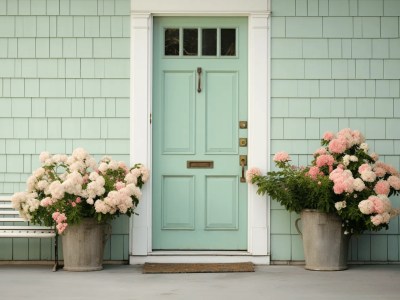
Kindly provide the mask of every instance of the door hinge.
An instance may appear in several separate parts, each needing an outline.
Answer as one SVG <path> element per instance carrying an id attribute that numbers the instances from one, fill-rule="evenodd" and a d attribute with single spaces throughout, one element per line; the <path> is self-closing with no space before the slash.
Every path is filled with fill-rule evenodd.
<path id="1" fill-rule="evenodd" d="M 150 112 L 150 118 L 149 119 L 151 125 L 152 123 L 152 114 Z"/>

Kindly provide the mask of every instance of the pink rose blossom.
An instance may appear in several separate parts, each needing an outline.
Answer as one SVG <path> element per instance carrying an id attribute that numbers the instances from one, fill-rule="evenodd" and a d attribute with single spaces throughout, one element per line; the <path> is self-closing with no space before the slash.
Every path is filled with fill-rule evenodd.
<path id="1" fill-rule="evenodd" d="M 312 168 L 311 166 L 308 172 L 308 174 L 312 179 L 316 180 L 318 175 L 323 175 L 323 174 L 317 166 L 313 166 Z"/>
<path id="2" fill-rule="evenodd" d="M 71 206 L 74 207 L 76 207 L 77 204 L 75 202 L 71 202 Z"/>
<path id="3" fill-rule="evenodd" d="M 346 150 L 347 144 L 346 140 L 342 138 L 338 138 L 331 140 L 328 146 L 331 153 L 340 154 L 344 152 Z"/>
<path id="4" fill-rule="evenodd" d="M 377 193 L 375 194 L 388 195 L 390 191 L 390 185 L 387 181 L 381 180 L 377 182 L 374 188 L 374 191 Z"/>
<path id="5" fill-rule="evenodd" d="M 396 190 L 400 190 L 400 178 L 396 176 L 390 176 L 387 180 L 391 187 Z"/>
<path id="6" fill-rule="evenodd" d="M 383 216 L 379 214 L 378 214 L 374 216 L 371 216 L 371 222 L 376 226 L 377 226 L 383 223 Z"/>
<path id="7" fill-rule="evenodd" d="M 81 203 L 81 198 L 79 197 L 77 197 L 75 201 L 77 204 L 80 203 Z"/>
<path id="8" fill-rule="evenodd" d="M 386 173 L 388 173 L 392 175 L 398 175 L 399 173 L 394 167 L 385 163 L 379 161 L 375 163 L 376 168 L 377 167 L 380 167 L 384 169 L 385 169 Z"/>
<path id="9" fill-rule="evenodd" d="M 329 132 L 325 132 L 323 135 L 323 139 L 326 141 L 330 141 L 334 138 L 334 134 L 333 133 L 328 131 Z"/>
<path id="10" fill-rule="evenodd" d="M 320 148 L 316 150 L 313 154 L 314 156 L 326 154 L 327 152 L 326 148 L 324 147 L 320 147 Z"/>
<path id="11" fill-rule="evenodd" d="M 358 168 L 358 172 L 361 174 L 366 171 L 371 171 L 372 169 L 370 165 L 366 163 L 364 164 L 363 164 Z"/>
<path id="12" fill-rule="evenodd" d="M 59 234 L 62 234 L 64 232 L 68 225 L 67 223 L 58 223 L 56 227 Z"/>
<path id="13" fill-rule="evenodd" d="M 374 206 L 374 212 L 381 214 L 385 212 L 389 212 L 391 209 L 391 203 L 389 199 L 384 195 L 380 195 L 376 196 L 371 196 L 367 199 L 369 199 L 373 202 Z"/>
<path id="14" fill-rule="evenodd" d="M 260 176 L 261 174 L 261 173 L 260 169 L 256 168 L 250 168 L 252 169 L 248 169 L 246 173 L 246 182 L 248 183 L 252 183 L 252 179 L 256 176 Z"/>
<path id="15" fill-rule="evenodd" d="M 55 222 L 60 214 L 61 213 L 57 211 L 53 213 L 52 216 L 53 220 L 55 220 Z"/>
<path id="16" fill-rule="evenodd" d="M 120 190 L 125 187 L 125 183 L 121 182 L 116 182 L 115 187 L 117 190 Z"/>
<path id="17" fill-rule="evenodd" d="M 364 137 L 360 132 L 361 131 L 355 130 L 352 133 L 352 135 L 354 144 L 360 144 L 364 142 L 365 142 L 365 138 Z"/>
<path id="18" fill-rule="evenodd" d="M 273 160 L 276 162 L 285 162 L 290 161 L 290 157 L 287 152 L 282 151 L 281 152 L 277 152 L 274 157 Z"/>
<path id="19" fill-rule="evenodd" d="M 375 162 L 378 161 L 379 157 L 379 155 L 375 153 L 371 153 L 370 156 Z"/>
<path id="20" fill-rule="evenodd" d="M 325 154 L 317 157 L 316 162 L 316 166 L 320 168 L 321 167 L 326 165 L 328 166 L 332 166 L 334 162 L 334 160 L 333 156 L 326 154 Z"/>
<path id="21" fill-rule="evenodd" d="M 377 177 L 384 177 L 386 173 L 385 169 L 381 167 L 374 167 L 373 170 L 375 173 Z"/>

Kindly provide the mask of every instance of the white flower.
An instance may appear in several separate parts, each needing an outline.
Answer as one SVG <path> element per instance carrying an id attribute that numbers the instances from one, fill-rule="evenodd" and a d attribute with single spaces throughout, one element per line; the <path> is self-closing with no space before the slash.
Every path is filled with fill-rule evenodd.
<path id="1" fill-rule="evenodd" d="M 91 181 L 95 181 L 100 175 L 96 172 L 91 172 L 89 176 L 89 178 Z"/>
<path id="2" fill-rule="evenodd" d="M 339 211 L 342 209 L 346 207 L 346 201 L 342 201 L 340 202 L 336 202 L 335 204 L 335 208 Z"/>
<path id="3" fill-rule="evenodd" d="M 84 159 L 88 158 L 89 155 L 88 154 L 83 148 L 77 148 L 73 151 L 72 156 L 73 157 L 77 160 L 83 161 Z"/>
<path id="4" fill-rule="evenodd" d="M 48 190 L 50 194 L 51 194 L 54 199 L 60 199 L 64 197 L 64 189 L 61 183 L 58 180 L 51 183 Z"/>
<path id="5" fill-rule="evenodd" d="M 360 146 L 361 149 L 365 151 L 363 152 L 368 152 L 369 148 L 368 144 L 366 143 L 361 143 Z"/>
<path id="6" fill-rule="evenodd" d="M 108 165 L 108 168 L 112 170 L 117 170 L 118 168 L 118 162 L 114 160 L 111 160 Z"/>
<path id="7" fill-rule="evenodd" d="M 374 182 L 376 179 L 376 174 L 372 171 L 367 171 L 369 170 L 365 171 L 361 174 L 362 181 L 363 180 L 367 182 Z"/>
<path id="8" fill-rule="evenodd" d="M 349 165 L 350 161 L 350 156 L 346 154 L 346 155 L 343 156 L 343 161 L 342 159 L 343 165 L 347 167 Z"/>
<path id="9" fill-rule="evenodd" d="M 100 164 L 98 168 L 99 171 L 103 173 L 105 173 L 108 169 L 108 164 L 103 162 L 103 163 Z"/>
<path id="10" fill-rule="evenodd" d="M 39 155 L 39 159 L 41 163 L 45 163 L 45 161 L 49 159 L 51 156 L 49 152 L 43 152 Z"/>
<path id="11" fill-rule="evenodd" d="M 359 192 L 365 189 L 365 184 L 362 179 L 358 178 L 356 178 L 353 182 L 353 186 L 354 190 L 359 191 Z"/>
<path id="12" fill-rule="evenodd" d="M 351 155 L 350 157 L 350 161 L 355 162 L 357 162 L 358 161 L 358 157 L 354 155 Z"/>

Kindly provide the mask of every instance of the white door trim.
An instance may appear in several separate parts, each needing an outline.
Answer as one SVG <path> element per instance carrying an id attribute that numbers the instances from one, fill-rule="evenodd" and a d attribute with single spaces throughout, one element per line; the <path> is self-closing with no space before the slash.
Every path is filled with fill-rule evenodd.
<path id="1" fill-rule="evenodd" d="M 270 70 L 270 21 L 267 1 L 254 1 L 257 5 L 251 7 L 249 12 L 249 0 L 224 0 L 220 2 L 228 5 L 215 7 L 215 0 L 195 1 L 205 4 L 193 9 L 193 1 L 186 1 L 187 5 L 182 5 L 183 1 L 169 0 L 133 0 L 131 6 L 133 10 L 131 14 L 131 42 L 130 101 L 130 157 L 131 163 L 142 162 L 151 169 L 152 147 L 152 136 L 150 118 L 152 99 L 152 70 L 153 50 L 152 46 L 153 20 L 154 15 L 167 15 L 184 16 L 191 15 L 214 16 L 235 16 L 239 15 L 248 17 L 248 124 L 248 166 L 258 166 L 265 173 L 269 168 L 269 136 Z M 170 254 L 152 252 L 152 189 L 151 180 L 144 187 L 142 199 L 136 211 L 139 215 L 131 218 L 129 251 L 131 264 L 140 263 L 147 261 L 197 261 L 242 261 L 243 256 L 250 262 L 269 264 L 269 225 L 270 221 L 269 204 L 268 198 L 257 195 L 254 186 L 249 186 L 248 193 L 248 247 L 247 252 L 233 253 L 202 252 L 197 255 L 187 252 L 168 253 Z M 234 2 L 234 11 L 225 10 Z M 151 10 L 155 2 L 160 2 L 159 6 L 155 6 L 157 10 Z M 214 3 L 215 11 L 209 11 L 213 6 L 210 2 Z M 172 1 L 175 6 L 164 4 Z M 146 3 L 150 3 L 152 7 L 146 8 Z"/>

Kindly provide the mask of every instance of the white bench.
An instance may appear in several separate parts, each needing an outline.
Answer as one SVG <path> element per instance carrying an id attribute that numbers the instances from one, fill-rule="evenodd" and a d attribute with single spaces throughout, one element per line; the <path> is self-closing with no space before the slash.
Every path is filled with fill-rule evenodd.
<path id="1" fill-rule="evenodd" d="M 41 226 L 31 225 L 25 225 L 27 221 L 19 216 L 19 212 L 15 210 L 12 206 L 11 199 L 11 195 L 7 196 L 0 196 L 0 238 L 4 237 L 11 238 L 55 238 L 54 247 L 55 263 L 52 271 L 57 271 L 58 267 L 58 235 L 55 228 Z M 21 225 L 15 225 L 15 223 L 19 224 Z"/>

